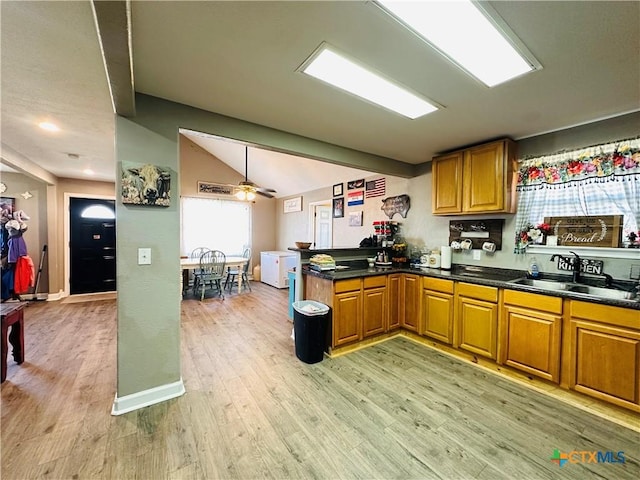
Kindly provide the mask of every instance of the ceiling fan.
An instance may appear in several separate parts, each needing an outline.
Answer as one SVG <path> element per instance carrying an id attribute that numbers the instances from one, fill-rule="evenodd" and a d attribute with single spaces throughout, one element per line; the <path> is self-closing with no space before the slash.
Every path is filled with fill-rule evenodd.
<path id="1" fill-rule="evenodd" d="M 273 198 L 272 193 L 277 193 L 274 189 L 258 187 L 252 182 L 248 180 L 248 147 L 245 145 L 245 180 L 240 182 L 237 186 L 233 185 L 236 189 L 236 193 L 234 195 L 240 200 L 254 200 L 257 193 L 258 194 L 267 198 Z"/>

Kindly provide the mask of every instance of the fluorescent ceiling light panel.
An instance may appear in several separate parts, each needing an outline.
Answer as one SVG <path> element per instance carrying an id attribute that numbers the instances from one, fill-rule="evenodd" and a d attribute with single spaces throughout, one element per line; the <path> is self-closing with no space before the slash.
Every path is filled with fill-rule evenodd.
<path id="1" fill-rule="evenodd" d="M 377 2 L 389 13 L 410 29 L 427 41 L 452 61 L 490 87 L 494 86 L 531 71 L 541 66 L 536 62 L 530 62 L 521 55 L 512 44 L 479 9 L 475 4 L 467 0 L 445 1 L 382 1 Z M 501 30 L 509 31 L 505 24 Z"/>
<path id="2" fill-rule="evenodd" d="M 346 58 L 325 45 L 312 55 L 311 60 L 306 62 L 302 69 L 303 73 L 307 74 L 376 104 L 412 119 L 417 118 L 439 109 L 425 100 Z"/>

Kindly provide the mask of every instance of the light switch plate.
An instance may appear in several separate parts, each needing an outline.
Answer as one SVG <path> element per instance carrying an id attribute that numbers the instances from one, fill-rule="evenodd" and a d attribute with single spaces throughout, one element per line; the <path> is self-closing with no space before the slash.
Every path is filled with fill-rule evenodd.
<path id="1" fill-rule="evenodd" d="M 139 248 L 138 251 L 138 265 L 150 265 L 151 263 L 151 248 Z"/>
<path id="2" fill-rule="evenodd" d="M 473 260 L 481 260 L 482 252 L 482 250 L 476 249 L 475 248 L 472 252 L 473 258 Z"/>

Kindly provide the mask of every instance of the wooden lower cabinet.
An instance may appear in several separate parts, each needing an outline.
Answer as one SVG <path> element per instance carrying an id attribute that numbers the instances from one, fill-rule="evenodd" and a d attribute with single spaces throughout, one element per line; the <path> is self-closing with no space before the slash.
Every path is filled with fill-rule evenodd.
<path id="1" fill-rule="evenodd" d="M 333 346 L 335 347 L 356 341 L 361 340 L 362 322 L 362 291 L 356 291 L 337 294 L 334 296 L 333 315 Z"/>
<path id="2" fill-rule="evenodd" d="M 469 284 L 461 282 L 456 284 L 456 300 L 454 346 L 493 359 L 497 358 L 498 302 L 498 288 Z"/>
<path id="3" fill-rule="evenodd" d="M 401 326 L 408 330 L 419 332 L 421 295 L 420 297 L 420 276 L 413 274 L 402 274 L 401 279 L 400 299 L 401 299 L 401 313 L 400 318 Z"/>
<path id="4" fill-rule="evenodd" d="M 388 306 L 386 286 L 387 280 L 386 275 L 375 276 L 338 281 L 334 283 L 333 310 L 333 337 L 332 347 L 338 347 L 350 343 L 356 342 L 368 337 L 387 331 Z"/>
<path id="5" fill-rule="evenodd" d="M 503 345 L 501 363 L 502 363 L 559 384 L 560 378 L 561 338 L 562 320 L 562 299 L 558 297 L 551 297 L 543 295 L 509 290 L 505 290 L 504 294 L 503 323 L 504 333 L 502 337 Z"/>
<path id="6" fill-rule="evenodd" d="M 505 306 L 505 319 L 507 326 L 507 344 L 505 364 L 558 383 L 559 381 L 560 347 L 560 332 L 562 321 L 560 316 L 509 306 Z"/>
<path id="7" fill-rule="evenodd" d="M 602 305 L 596 305 L 584 302 L 571 301 L 568 339 L 570 356 L 569 387 L 579 392 L 640 412 L 640 311 Z"/>
<path id="8" fill-rule="evenodd" d="M 387 278 L 387 290 L 388 312 L 387 316 L 388 322 L 388 330 L 394 330 L 400 328 L 401 322 L 401 310 L 403 310 L 403 305 L 400 299 L 401 298 L 400 293 L 401 278 L 404 274 L 390 274 Z"/>
<path id="9" fill-rule="evenodd" d="M 579 301 L 541 294 L 492 287 L 406 273 L 395 273 L 335 281 L 307 276 L 304 286 L 305 298 L 319 301 L 332 307 L 332 348 L 352 344 L 394 329 L 403 328 L 452 346 L 493 359 L 497 362 L 556 383 L 562 386 L 640 413 L 640 311 L 632 309 Z"/>
<path id="10" fill-rule="evenodd" d="M 436 339 L 447 344 L 453 344 L 453 330 L 454 308 L 453 281 L 426 277 L 423 280 L 422 305 L 422 334 Z"/>
<path id="11" fill-rule="evenodd" d="M 387 296 L 386 287 L 375 287 L 373 288 L 365 288 L 362 295 L 363 303 L 362 328 L 362 336 L 365 338 L 385 332 L 387 329 Z"/>

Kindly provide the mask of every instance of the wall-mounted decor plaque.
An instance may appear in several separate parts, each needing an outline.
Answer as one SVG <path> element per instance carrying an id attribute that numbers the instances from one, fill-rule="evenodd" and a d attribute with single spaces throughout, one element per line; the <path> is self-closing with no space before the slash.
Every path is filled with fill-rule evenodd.
<path id="1" fill-rule="evenodd" d="M 623 215 L 601 215 L 599 216 L 565 217 L 545 217 L 544 222 L 550 225 L 554 235 L 558 236 L 558 245 L 563 246 L 615 247 L 620 247 L 623 221 Z"/>
<path id="2" fill-rule="evenodd" d="M 170 191 L 171 171 L 169 168 L 150 164 L 144 164 L 138 165 L 123 161 L 122 168 L 121 198 L 123 204 L 128 204 L 148 206 L 157 206 L 166 207 L 170 206 Z"/>
<path id="3" fill-rule="evenodd" d="M 197 182 L 198 190 L 198 194 L 224 195 L 231 196 L 235 194 L 235 189 L 232 185 L 222 184 L 211 182 L 199 181 Z"/>
<path id="4" fill-rule="evenodd" d="M 391 220 L 395 214 L 398 213 L 405 219 L 410 208 L 410 198 L 408 194 L 403 194 L 397 196 L 389 197 L 382 200 L 382 206 L 381 208 L 388 217 Z"/>

